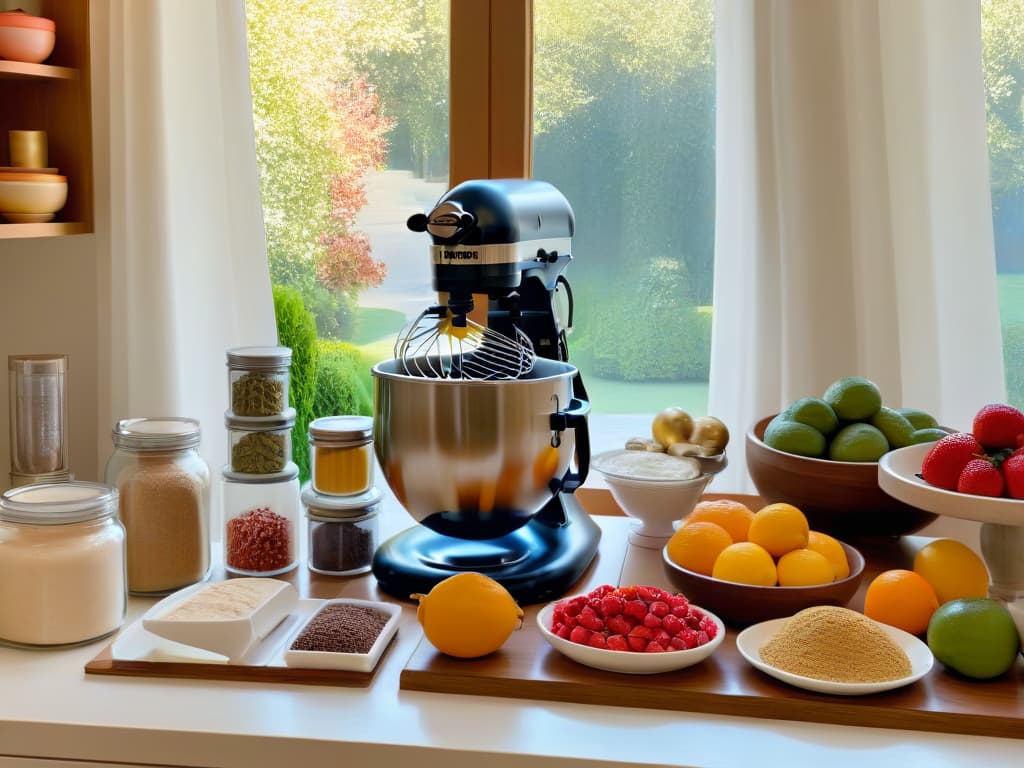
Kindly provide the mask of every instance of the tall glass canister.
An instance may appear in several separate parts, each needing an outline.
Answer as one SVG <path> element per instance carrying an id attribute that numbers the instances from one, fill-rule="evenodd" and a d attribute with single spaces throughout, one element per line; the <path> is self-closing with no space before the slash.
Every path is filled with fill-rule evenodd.
<path id="1" fill-rule="evenodd" d="M 68 471 L 68 402 L 67 385 L 68 357 L 61 354 L 41 354 L 37 355 L 13 355 L 8 357 L 9 383 L 11 473 L 20 476 L 51 476 Z"/>

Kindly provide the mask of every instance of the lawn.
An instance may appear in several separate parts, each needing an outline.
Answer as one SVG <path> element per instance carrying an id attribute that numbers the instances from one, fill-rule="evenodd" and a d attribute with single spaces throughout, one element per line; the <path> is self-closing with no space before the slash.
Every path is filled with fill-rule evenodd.
<path id="1" fill-rule="evenodd" d="M 1024 273 L 1005 273 L 998 275 L 998 291 L 1001 316 L 1003 325 L 1013 322 L 1024 322 Z"/>

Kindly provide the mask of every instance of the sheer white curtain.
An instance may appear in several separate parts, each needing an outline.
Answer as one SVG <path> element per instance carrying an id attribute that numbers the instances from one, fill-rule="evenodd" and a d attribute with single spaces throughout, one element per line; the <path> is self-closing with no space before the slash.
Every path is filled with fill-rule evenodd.
<path id="1" fill-rule="evenodd" d="M 888 406 L 924 408 L 952 427 L 966 428 L 979 405 L 1005 398 L 990 202 L 978 0 L 718 0 L 716 7 L 717 86 L 717 213 L 713 343 L 708 410 L 740 431 L 802 395 L 821 395 L 831 380 L 860 374 L 876 381 Z M 715 482 L 716 491 L 753 491 L 746 472 L 740 435 L 736 435 L 730 468 Z"/>
<path id="2" fill-rule="evenodd" d="M 100 276 L 99 296 L 109 309 L 101 313 L 100 348 L 109 352 L 106 383 L 101 365 L 100 392 L 110 391 L 107 425 L 117 418 L 168 415 L 201 419 L 203 454 L 215 472 L 228 458 L 223 418 L 227 405 L 226 349 L 235 345 L 277 343 L 259 193 L 250 97 L 243 0 L 93 0 L 92 12 L 94 112 L 97 178 L 97 235 L 100 252 L 109 252 L 108 271 Z M 99 436 L 99 458 L 110 455 L 109 432 Z"/>

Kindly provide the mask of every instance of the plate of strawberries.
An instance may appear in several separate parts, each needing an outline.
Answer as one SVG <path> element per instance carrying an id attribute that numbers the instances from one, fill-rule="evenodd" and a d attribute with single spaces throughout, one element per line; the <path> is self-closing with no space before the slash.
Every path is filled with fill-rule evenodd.
<path id="1" fill-rule="evenodd" d="M 888 494 L 903 502 L 931 512 L 961 519 L 1015 526 L 1024 526 L 1024 412 L 1008 404 L 989 404 L 981 408 L 974 417 L 971 431 L 953 433 L 935 442 L 911 446 L 889 452 L 879 460 L 878 485 Z"/>

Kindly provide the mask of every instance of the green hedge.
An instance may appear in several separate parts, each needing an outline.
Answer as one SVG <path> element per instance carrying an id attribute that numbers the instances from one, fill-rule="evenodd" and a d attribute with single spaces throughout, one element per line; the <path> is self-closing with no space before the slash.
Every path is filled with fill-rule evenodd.
<path id="1" fill-rule="evenodd" d="M 276 285 L 272 288 L 279 343 L 292 349 L 292 361 L 290 375 L 289 402 L 296 410 L 296 422 L 293 431 L 293 459 L 300 468 L 300 482 L 308 480 L 310 475 L 309 454 L 306 448 L 308 424 L 313 418 L 318 346 L 316 326 L 313 316 L 305 307 L 302 297 L 295 289 L 286 286 Z"/>
<path id="2" fill-rule="evenodd" d="M 368 369 L 358 349 L 348 342 L 319 340 L 319 356 L 316 374 L 316 389 L 313 410 L 314 418 L 325 416 L 355 414 L 372 416 L 372 384 Z"/>

